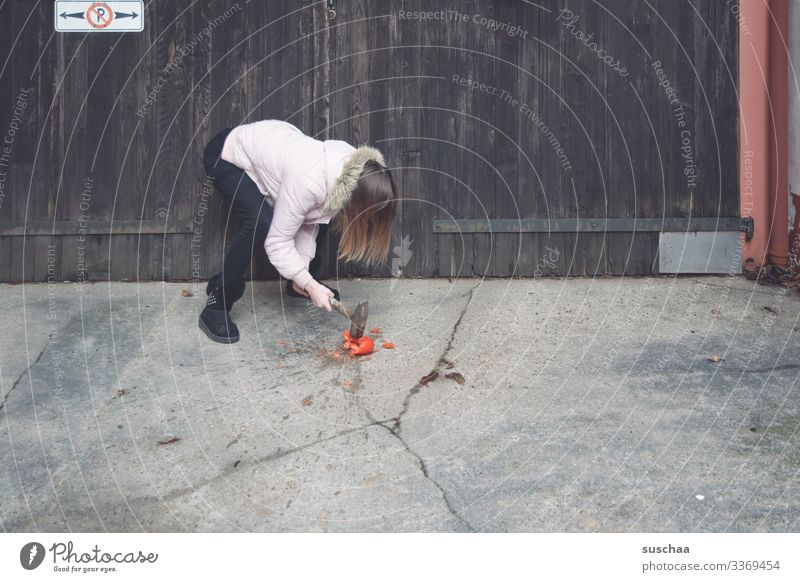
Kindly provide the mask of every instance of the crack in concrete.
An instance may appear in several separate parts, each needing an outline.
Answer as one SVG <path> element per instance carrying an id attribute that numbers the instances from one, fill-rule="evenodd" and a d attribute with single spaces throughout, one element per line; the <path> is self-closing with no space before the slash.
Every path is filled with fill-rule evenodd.
<path id="1" fill-rule="evenodd" d="M 190 487 L 183 487 L 169 492 L 163 495 L 138 497 L 128 502 L 156 501 L 164 502 L 177 499 L 223 479 L 234 473 L 238 472 L 245 468 L 271 462 L 310 448 L 319 444 L 327 442 L 377 425 L 384 426 L 379 420 L 369 424 L 348 429 L 318 440 L 285 450 L 279 449 L 275 452 L 248 462 L 237 461 L 232 464 L 217 474 Z"/>
<path id="2" fill-rule="evenodd" d="M 475 528 L 471 525 L 467 519 L 456 511 L 445 489 L 431 476 L 426 463 L 422 457 L 408 445 L 400 433 L 403 415 L 407 414 L 412 398 L 422 390 L 423 384 L 417 383 L 410 390 L 403 401 L 401 410 L 396 417 L 382 421 L 375 420 L 369 412 L 365 410 L 368 418 L 373 421 L 373 424 L 384 428 L 398 440 L 404 446 L 405 450 L 417 460 L 422 475 L 438 489 L 449 513 L 465 526 L 469 532 L 476 532 Z M 448 363 L 447 359 L 457 332 L 461 323 L 471 304 L 475 290 L 481 283 L 477 283 L 465 295 L 467 299 L 453 327 L 446 346 L 433 367 L 437 368 Z M 393 423 L 390 427 L 389 423 Z"/>
<path id="3" fill-rule="evenodd" d="M 453 506 L 451 501 L 446 491 L 430 474 L 427 465 L 422 457 L 409 446 L 399 433 L 392 428 L 381 422 L 376 422 L 376 425 L 384 428 L 398 440 L 399 440 L 407 452 L 413 456 L 418 462 L 422 475 L 438 489 L 446 506 L 449 513 L 459 521 L 472 533 L 476 531 L 466 518 L 457 512 Z"/>
<path id="4" fill-rule="evenodd" d="M 767 367 L 761 368 L 751 368 L 735 370 L 729 370 L 730 372 L 749 373 L 767 373 L 786 370 L 792 370 L 800 368 L 800 364 L 787 364 L 785 365 L 779 365 L 768 368 Z"/>
<path id="5" fill-rule="evenodd" d="M 50 338 L 53 336 L 49 336 L 48 340 L 33 363 L 28 366 L 20 375 L 14 383 L 9 391 L 4 395 L 2 403 L 0 403 L 0 411 L 4 408 L 7 401 L 9 397 L 12 393 L 17 387 L 26 374 L 29 374 L 30 370 L 40 361 L 42 357 L 50 343 Z"/>
<path id="6" fill-rule="evenodd" d="M 450 362 L 445 358 L 449 353 L 456 334 L 463 319 L 468 310 L 474 295 L 475 289 L 481 284 L 479 283 L 470 288 L 466 294 L 467 300 L 460 313 L 452 329 L 449 340 L 442 353 L 437 360 L 433 367 L 434 369 Z M 423 385 L 418 383 L 413 386 L 404 399 L 402 404 L 400 413 L 394 418 L 394 426 L 391 430 L 399 434 L 403 417 L 408 411 L 413 396 L 419 393 Z"/>
<path id="7" fill-rule="evenodd" d="M 371 423 L 348 429 L 303 445 L 284 450 L 280 450 L 249 462 L 238 460 L 217 474 L 190 487 L 179 488 L 162 495 L 148 495 L 126 501 L 130 503 L 153 501 L 166 502 L 178 499 L 219 481 L 245 468 L 271 462 L 308 449 L 319 444 L 331 441 L 350 434 L 376 426 L 384 428 L 400 442 L 406 451 L 416 459 L 423 477 L 432 483 L 440 493 L 449 513 L 465 526 L 470 533 L 476 531 L 466 518 L 457 512 L 444 488 L 431 476 L 426 463 L 422 457 L 410 447 L 400 434 L 401 419 L 409 409 L 411 398 L 420 391 L 422 385 L 418 383 L 412 388 L 404 399 L 401 412 L 395 417 L 377 421 L 365 407 L 361 407 Z M 481 284 L 477 283 L 465 295 L 467 299 L 453 327 L 447 343 L 435 366 L 437 367 L 448 362 L 446 358 L 452 346 L 456 334 L 473 298 L 475 289 Z M 41 358 L 43 351 L 36 360 Z M 360 367 L 357 371 L 360 377 Z"/>

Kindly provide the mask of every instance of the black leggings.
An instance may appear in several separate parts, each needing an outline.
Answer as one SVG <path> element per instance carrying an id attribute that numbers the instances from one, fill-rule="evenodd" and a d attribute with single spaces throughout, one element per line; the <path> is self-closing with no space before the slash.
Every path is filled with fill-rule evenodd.
<path id="1" fill-rule="evenodd" d="M 263 248 L 273 216 L 273 210 L 253 180 L 239 167 L 220 158 L 225 138 L 233 128 L 226 128 L 211 139 L 204 150 L 203 161 L 206 172 L 212 179 L 215 187 L 231 204 L 241 218 L 241 226 L 224 259 L 222 275 L 222 286 L 231 289 L 243 281 L 243 277 L 256 249 Z M 309 271 L 314 278 L 319 268 L 320 259 L 317 255 L 310 263 Z M 324 236 L 327 225 L 321 224 L 317 236 L 318 243 Z"/>

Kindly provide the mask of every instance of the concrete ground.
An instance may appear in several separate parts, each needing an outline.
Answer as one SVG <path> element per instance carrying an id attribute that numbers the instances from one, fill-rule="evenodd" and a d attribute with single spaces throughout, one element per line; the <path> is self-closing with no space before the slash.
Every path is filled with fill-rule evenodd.
<path id="1" fill-rule="evenodd" d="M 256 283 L 233 311 L 243 339 L 230 347 L 209 342 L 195 324 L 204 299 L 202 284 L 119 283 L 0 286 L 4 314 L 0 348 L 0 529 L 7 531 L 760 531 L 800 532 L 799 295 L 739 278 L 708 278 L 492 280 L 379 280 L 339 282 L 345 300 L 369 299 L 373 326 L 397 346 L 357 360 L 335 357 L 344 321 L 293 299 L 281 299 L 278 283 Z M 437 367 L 440 377 L 422 386 L 419 380 Z M 443 374 L 463 374 L 463 385 Z"/>

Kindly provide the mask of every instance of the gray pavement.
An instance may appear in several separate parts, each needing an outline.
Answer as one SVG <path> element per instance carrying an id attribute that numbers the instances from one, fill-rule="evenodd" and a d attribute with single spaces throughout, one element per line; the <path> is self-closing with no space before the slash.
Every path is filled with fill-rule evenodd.
<path id="1" fill-rule="evenodd" d="M 0 286 L 4 314 L 0 348 L 0 529 L 6 531 L 770 531 L 800 531 L 799 295 L 739 278 L 708 278 L 340 281 L 344 300 L 370 299 L 371 321 L 395 347 L 356 360 L 336 355 L 345 321 L 280 294 L 278 283 L 256 283 L 233 311 L 243 339 L 230 347 L 209 342 L 195 326 L 203 302 L 203 284 L 115 283 Z M 424 386 L 418 380 L 437 367 L 441 376 Z M 463 385 L 443 374 L 462 373 Z"/>

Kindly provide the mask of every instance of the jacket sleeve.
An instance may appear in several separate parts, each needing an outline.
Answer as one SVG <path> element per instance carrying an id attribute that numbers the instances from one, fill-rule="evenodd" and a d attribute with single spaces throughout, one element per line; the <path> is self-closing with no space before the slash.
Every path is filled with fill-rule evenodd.
<path id="1" fill-rule="evenodd" d="M 305 287 L 312 278 L 308 270 L 308 265 L 316 250 L 315 237 L 318 225 L 304 223 L 306 215 L 317 205 L 314 195 L 298 181 L 284 180 L 274 206 L 272 222 L 265 243 L 265 248 L 270 261 L 282 277 L 293 280 L 299 287 Z"/>
<path id="2" fill-rule="evenodd" d="M 295 247 L 305 261 L 306 269 L 316 254 L 316 239 L 319 228 L 319 224 L 303 224 L 297 233 L 294 239 Z"/>

